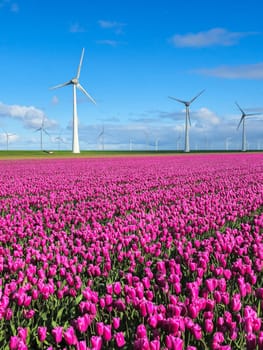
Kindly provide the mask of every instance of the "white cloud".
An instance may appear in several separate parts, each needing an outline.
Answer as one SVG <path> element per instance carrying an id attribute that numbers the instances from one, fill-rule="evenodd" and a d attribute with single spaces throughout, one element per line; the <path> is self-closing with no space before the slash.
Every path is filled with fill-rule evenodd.
<path id="1" fill-rule="evenodd" d="M 99 20 L 98 23 L 101 28 L 108 29 L 114 29 L 115 33 L 118 34 L 122 34 L 123 32 L 123 28 L 126 24 L 124 23 L 113 21 Z"/>
<path id="2" fill-rule="evenodd" d="M 206 126 L 207 127 L 216 126 L 220 124 L 220 118 L 212 111 L 205 107 L 202 107 L 197 111 L 193 113 L 193 117 L 196 121 L 197 120 L 198 125 Z"/>
<path id="3" fill-rule="evenodd" d="M 195 72 L 198 73 L 209 76 L 224 78 L 233 79 L 263 79 L 263 62 L 258 62 L 260 63 L 253 64 L 249 64 L 233 66 L 220 66 L 213 68 L 205 68 L 196 70 Z"/>
<path id="4" fill-rule="evenodd" d="M 30 128 L 38 128 L 40 127 L 43 120 L 44 118 L 45 122 L 45 127 L 48 128 L 56 127 L 57 123 L 55 120 L 48 119 L 45 115 L 44 111 L 33 106 L 8 105 L 1 102 L 0 103 L 0 116 L 14 119 L 18 119 L 22 121 L 25 127 Z"/>
<path id="5" fill-rule="evenodd" d="M 168 40 L 175 46 L 178 47 L 195 47 L 197 48 L 213 46 L 232 46 L 238 43 L 241 38 L 251 35 L 256 34 L 252 32 L 230 32 L 223 28 L 214 28 L 207 31 L 200 32 L 196 33 L 188 33 L 183 35 L 177 34 Z"/>

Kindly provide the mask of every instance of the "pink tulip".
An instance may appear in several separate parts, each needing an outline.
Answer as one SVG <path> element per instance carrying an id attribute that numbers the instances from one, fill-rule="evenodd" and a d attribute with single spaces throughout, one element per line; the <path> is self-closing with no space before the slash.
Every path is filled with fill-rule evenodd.
<path id="1" fill-rule="evenodd" d="M 106 341 L 110 341 L 112 337 L 112 334 L 111 325 L 104 325 L 103 332 L 103 337 L 105 340 Z"/>
<path id="2" fill-rule="evenodd" d="M 118 317 L 113 317 L 112 322 L 113 327 L 114 329 L 118 329 L 120 326 L 120 318 Z"/>
<path id="3" fill-rule="evenodd" d="M 119 348 L 123 347 L 126 343 L 125 338 L 123 332 L 116 332 L 114 336 L 117 347 Z"/>
<path id="4" fill-rule="evenodd" d="M 81 340 L 83 341 L 78 341 L 76 345 L 76 349 L 79 350 L 88 350 L 87 344 L 85 340 Z"/>
<path id="5" fill-rule="evenodd" d="M 45 338 L 46 340 L 47 331 L 47 327 L 38 327 L 38 337 L 40 342 L 44 342 Z"/>
<path id="6" fill-rule="evenodd" d="M 66 331 L 65 330 L 63 335 L 65 340 L 68 345 L 75 345 L 77 342 L 77 338 L 73 327 L 71 325 Z"/>
<path id="7" fill-rule="evenodd" d="M 103 342 L 101 336 L 92 336 L 90 340 L 91 341 L 92 349 L 95 350 L 100 350 L 102 347 Z"/>
<path id="8" fill-rule="evenodd" d="M 119 295 L 120 294 L 122 290 L 121 283 L 119 282 L 115 282 L 113 285 L 113 290 L 116 295 Z"/>
<path id="9" fill-rule="evenodd" d="M 51 332 L 55 340 L 55 341 L 57 344 L 61 342 L 62 341 L 63 331 L 63 327 L 58 326 L 54 328 L 53 328 Z"/>
<path id="10" fill-rule="evenodd" d="M 10 337 L 9 346 L 10 350 L 16 350 L 18 346 L 20 339 L 18 336 L 12 336 Z"/>
<path id="11" fill-rule="evenodd" d="M 96 325 L 96 332 L 98 336 L 102 336 L 104 332 L 104 323 L 102 322 L 97 322 Z"/>
<path id="12" fill-rule="evenodd" d="M 26 328 L 18 327 L 18 336 L 25 344 L 28 333 L 28 329 Z"/>
<path id="13" fill-rule="evenodd" d="M 231 308 L 233 312 L 236 312 L 240 310 L 242 305 L 241 306 L 240 294 L 236 294 L 232 297 L 231 302 Z"/>

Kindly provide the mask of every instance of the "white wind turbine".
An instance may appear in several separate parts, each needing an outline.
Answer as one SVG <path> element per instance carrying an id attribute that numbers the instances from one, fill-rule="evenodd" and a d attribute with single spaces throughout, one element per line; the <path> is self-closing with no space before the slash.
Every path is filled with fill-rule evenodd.
<path id="1" fill-rule="evenodd" d="M 241 113 L 241 117 L 239 123 L 237 127 L 238 130 L 242 122 L 242 151 L 245 152 L 246 150 L 246 143 L 247 145 L 246 138 L 245 123 L 245 119 L 248 115 L 249 116 L 259 115 L 263 113 L 245 113 L 243 109 L 239 106 L 237 102 L 236 103 L 236 104 L 239 109 Z"/>
<path id="2" fill-rule="evenodd" d="M 197 99 L 205 90 L 202 90 L 202 91 L 189 101 L 186 101 L 178 99 L 174 97 L 168 97 L 170 98 L 184 104 L 186 108 L 185 127 L 185 145 L 184 152 L 188 152 L 190 151 L 189 138 L 189 124 L 191 127 L 190 115 L 189 108 L 193 101 Z"/>
<path id="3" fill-rule="evenodd" d="M 7 132 L 4 130 L 3 130 L 6 137 L 6 146 L 8 151 L 9 149 L 9 138 L 16 135 L 15 133 L 12 134 Z"/>
<path id="4" fill-rule="evenodd" d="M 95 100 L 92 98 L 79 82 L 79 80 L 82 64 L 84 53 L 84 48 L 83 48 L 76 76 L 67 82 L 55 86 L 50 89 L 54 89 L 59 88 L 69 85 L 73 85 L 73 129 L 72 148 L 72 152 L 75 153 L 80 153 L 79 141 L 78 132 L 78 124 L 77 105 L 77 99 L 76 92 L 77 88 L 85 94 L 89 99 L 91 101 L 95 104 L 96 104 Z"/>
<path id="5" fill-rule="evenodd" d="M 42 119 L 41 126 L 37 129 L 34 131 L 37 132 L 39 131 L 40 133 L 40 146 L 42 152 L 43 150 L 43 132 L 47 135 L 49 136 L 49 134 L 46 130 L 44 126 L 45 118 L 44 116 Z"/>

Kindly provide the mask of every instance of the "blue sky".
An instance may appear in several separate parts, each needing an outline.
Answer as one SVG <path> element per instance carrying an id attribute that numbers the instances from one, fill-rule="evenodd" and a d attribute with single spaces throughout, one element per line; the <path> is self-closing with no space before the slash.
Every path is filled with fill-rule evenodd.
<path id="1" fill-rule="evenodd" d="M 80 149 L 156 149 L 181 149 L 184 144 L 184 106 L 167 97 L 171 96 L 188 101 L 205 88 L 205 92 L 191 105 L 190 149 L 230 148 L 241 149 L 241 128 L 237 131 L 240 114 L 235 101 L 248 113 L 263 112 L 263 45 L 262 20 L 263 4 L 261 0 L 240 1 L 218 0 L 190 0 L 186 1 L 166 0 L 159 1 L 119 0 L 69 0 L 65 1 L 15 0 L 0 0 L 0 69 L 2 85 L 0 97 L 0 149 L 6 149 L 7 132 L 10 149 L 40 149 L 40 134 L 34 130 L 40 128 L 43 118 L 48 135 L 44 134 L 44 149 L 71 149 L 72 131 L 72 87 L 50 90 L 52 86 L 68 81 L 75 76 L 83 46 L 85 51 L 80 80 L 82 85 L 96 101 L 98 105 L 93 105 L 82 93 L 78 93 Z M 263 116 L 247 117 L 247 139 L 249 148 L 263 148 Z"/>

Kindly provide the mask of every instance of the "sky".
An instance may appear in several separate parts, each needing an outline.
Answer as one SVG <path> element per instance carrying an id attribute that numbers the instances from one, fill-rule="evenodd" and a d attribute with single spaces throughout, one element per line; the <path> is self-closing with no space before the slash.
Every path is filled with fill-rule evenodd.
<path id="1" fill-rule="evenodd" d="M 241 115 L 236 103 L 247 113 L 263 113 L 263 33 L 262 22 L 263 0 L 188 0 L 184 1 L 174 0 L 70 0 L 64 1 L 52 0 L 0 0 L 0 71 L 2 86 L 0 94 L 0 149 L 40 149 L 40 128 L 44 122 L 43 148 L 49 150 L 72 149 L 72 123 L 73 93 L 71 85 L 51 91 L 52 86 L 63 83 L 75 77 L 83 47 L 85 51 L 80 77 L 80 83 L 96 101 L 96 106 L 79 90 L 77 95 L 80 145 L 81 150 L 117 149 L 179 150 L 184 148 L 185 136 L 185 106 L 169 97 L 189 101 L 201 91 L 206 89 L 190 106 L 191 126 L 189 132 L 191 150 L 204 149 L 241 149 L 242 126 L 237 130 Z M 263 149 L 263 114 L 246 117 L 247 149 Z"/>

